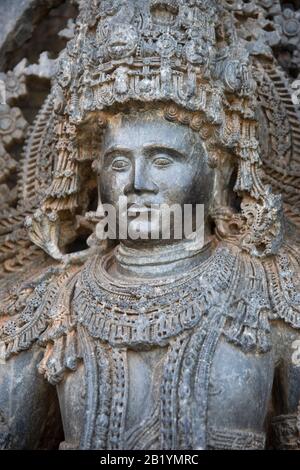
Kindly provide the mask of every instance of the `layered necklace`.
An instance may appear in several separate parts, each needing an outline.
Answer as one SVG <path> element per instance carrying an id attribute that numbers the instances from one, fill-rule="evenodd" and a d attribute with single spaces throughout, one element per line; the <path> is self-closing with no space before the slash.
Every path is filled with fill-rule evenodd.
<path id="1" fill-rule="evenodd" d="M 109 274 L 109 267 L 114 261 L 114 252 L 94 258 L 85 266 L 78 280 L 73 301 L 73 311 L 76 316 L 76 322 L 86 327 L 92 336 L 116 346 L 158 345 L 162 346 L 168 343 L 169 338 L 176 336 L 182 332 L 194 328 L 213 306 L 221 307 L 226 304 L 233 278 L 236 278 L 240 263 L 239 258 L 235 251 L 224 246 L 217 248 L 211 256 L 192 269 L 180 274 L 158 279 L 148 279 L 131 281 L 125 278 L 120 280 Z"/>

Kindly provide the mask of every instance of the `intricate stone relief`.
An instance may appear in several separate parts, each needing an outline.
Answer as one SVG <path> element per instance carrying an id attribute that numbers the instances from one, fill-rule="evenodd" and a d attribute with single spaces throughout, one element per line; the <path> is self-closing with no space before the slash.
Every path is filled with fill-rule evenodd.
<path id="1" fill-rule="evenodd" d="M 2 360 L 0 370 L 11 384 L 16 377 L 6 375 L 6 367 L 15 362 L 18 373 L 23 374 L 18 361 L 34 350 L 41 352 L 28 361 L 59 395 L 64 426 L 62 449 L 264 449 L 266 441 L 274 448 L 299 448 L 300 368 L 292 363 L 292 342 L 299 337 L 300 319 L 299 204 L 300 152 L 299 114 L 291 98 L 291 68 L 297 67 L 298 10 L 284 9 L 278 1 L 176 0 L 104 1 L 90 0 L 79 3 L 79 17 L 60 34 L 70 40 L 57 59 L 44 52 L 37 63 L 22 62 L 11 72 L 1 75 L 7 87 L 7 104 L 0 106 L 0 182 L 7 185 L 12 172 L 19 168 L 16 196 L 6 194 L 0 204 L 5 214 L 0 218 L 1 304 L 0 341 Z M 103 218 L 102 203 L 124 193 L 133 198 L 135 204 L 144 198 L 169 202 L 176 188 L 176 202 L 199 200 L 207 204 L 205 247 L 200 249 L 185 240 L 178 244 L 147 246 L 98 240 L 97 228 Z M 26 123 L 15 101 L 27 95 L 27 78 L 52 79 L 51 90 L 27 134 L 21 163 L 9 156 L 10 147 L 25 138 Z M 105 161 L 112 157 L 109 142 L 122 149 L 117 158 L 138 172 L 138 157 L 144 157 L 147 138 L 159 139 L 159 157 L 174 164 L 152 172 L 147 153 L 147 168 L 134 183 L 130 172 L 115 172 Z M 263 426 L 277 390 L 271 388 L 275 377 L 283 377 L 289 371 L 281 386 L 293 394 L 297 403 L 284 403 L 283 410 L 274 409 L 272 437 Z M 19 416 L 0 416 L 0 447 L 11 448 L 9 423 Z M 284 48 L 293 51 L 286 69 L 281 69 Z M 193 168 L 198 179 L 190 183 L 188 169 Z M 86 237 L 86 250 L 79 250 L 80 236 Z M 28 424 L 27 434 L 36 433 Z M 174 156 L 180 154 L 183 162 L 179 163 Z M 184 149 L 175 147 L 179 139 Z"/>

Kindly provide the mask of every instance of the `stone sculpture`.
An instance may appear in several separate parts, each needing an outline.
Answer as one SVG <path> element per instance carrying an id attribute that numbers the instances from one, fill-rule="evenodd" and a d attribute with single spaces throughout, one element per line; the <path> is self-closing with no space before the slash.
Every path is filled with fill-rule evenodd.
<path id="1" fill-rule="evenodd" d="M 9 140 L 20 139 L 26 124 L 12 98 L 26 93 L 25 77 L 37 73 L 52 75 L 52 89 L 27 134 L 20 174 L 17 206 L 4 190 L 1 221 L 1 288 L 0 441 L 2 448 L 41 448 L 80 449 L 297 449 L 300 445 L 300 340 L 299 183 L 300 147 L 299 110 L 293 102 L 288 71 L 281 68 L 272 48 L 296 35 L 298 15 L 281 9 L 278 2 L 257 1 L 157 0 L 91 0 L 79 2 L 79 14 L 70 41 L 54 63 L 45 53 L 37 66 L 22 63 L 4 77 L 10 99 L 0 109 L 1 159 L 4 183 L 17 163 L 8 154 Z M 119 195 L 128 197 L 129 207 L 137 211 L 154 204 L 204 204 L 204 246 L 197 244 L 197 237 L 174 240 L 101 240 L 98 235 L 103 221 L 103 204 L 118 205 Z M 85 250 L 78 243 L 87 237 Z M 154 227 L 144 226 L 145 233 Z"/>

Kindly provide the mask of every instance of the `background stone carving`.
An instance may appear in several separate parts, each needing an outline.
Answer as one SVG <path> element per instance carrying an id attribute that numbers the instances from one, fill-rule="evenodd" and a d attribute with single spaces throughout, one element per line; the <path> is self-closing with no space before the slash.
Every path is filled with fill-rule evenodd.
<path id="1" fill-rule="evenodd" d="M 49 117 L 51 113 L 51 99 L 47 98 L 50 92 L 51 76 L 55 69 L 55 60 L 72 34 L 72 19 L 76 14 L 76 7 L 73 2 L 58 0 L 17 0 L 12 2 L 4 0 L 1 4 L 0 31 L 0 79 L 1 89 L 0 122 L 0 274 L 22 269 L 28 260 L 33 261 L 35 256 L 43 257 L 41 250 L 35 247 L 29 240 L 23 225 L 24 217 L 34 210 L 40 191 L 50 178 L 52 169 L 51 142 L 54 121 Z"/>

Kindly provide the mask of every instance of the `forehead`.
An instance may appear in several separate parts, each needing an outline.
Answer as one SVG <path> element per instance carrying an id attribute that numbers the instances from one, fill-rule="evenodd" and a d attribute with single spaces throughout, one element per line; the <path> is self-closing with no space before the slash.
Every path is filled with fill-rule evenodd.
<path id="1" fill-rule="evenodd" d="M 146 145 L 151 145 L 151 144 L 164 146 L 172 148 L 184 153 L 191 150 L 198 143 L 200 143 L 200 137 L 187 126 L 167 121 L 163 116 L 144 113 L 129 115 L 118 115 L 109 119 L 108 126 L 103 136 L 103 146 L 105 150 L 112 147 L 124 147 L 130 149 L 140 148 Z"/>

